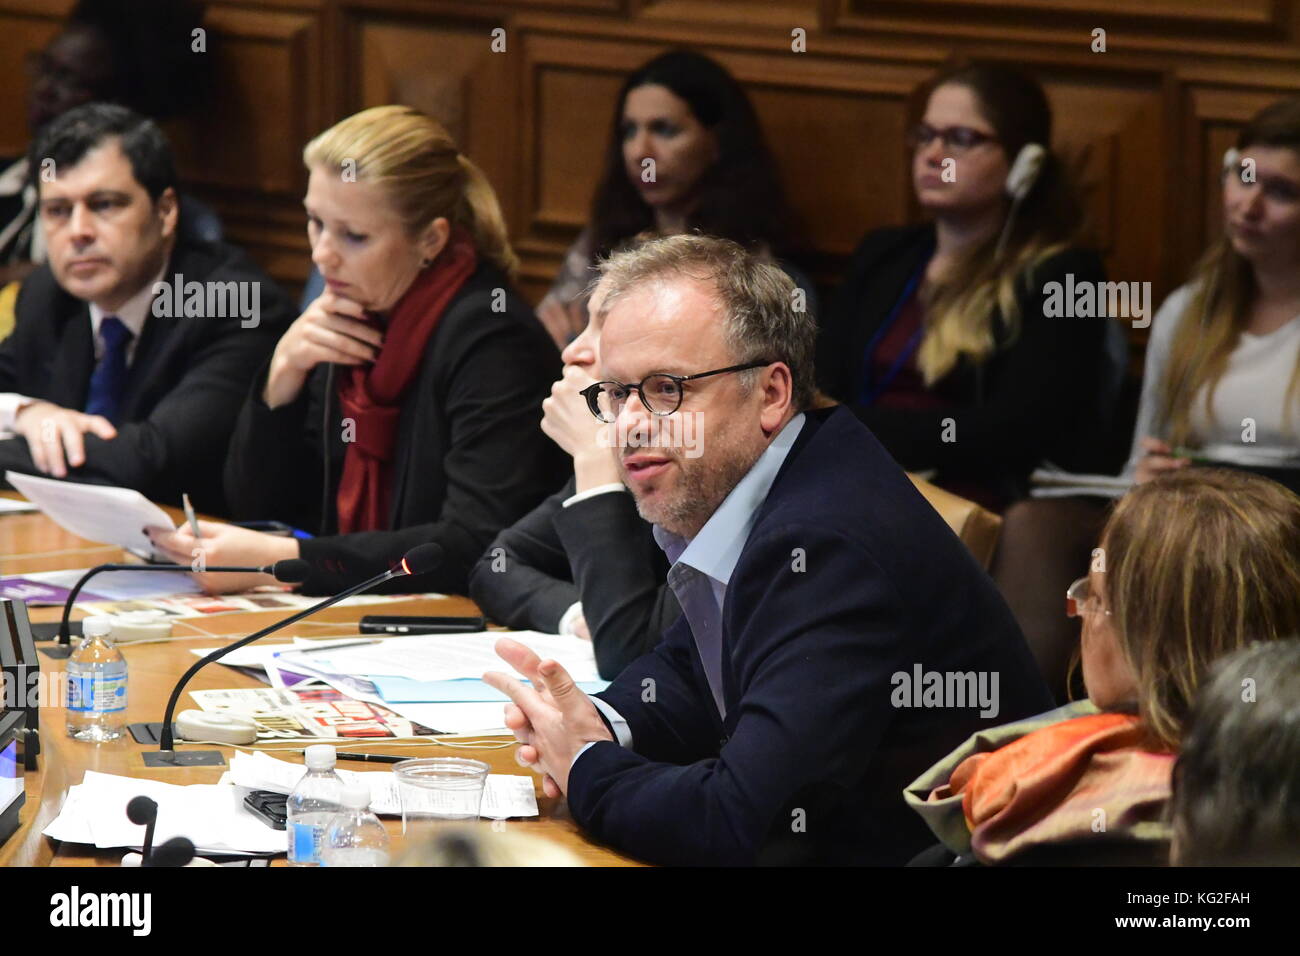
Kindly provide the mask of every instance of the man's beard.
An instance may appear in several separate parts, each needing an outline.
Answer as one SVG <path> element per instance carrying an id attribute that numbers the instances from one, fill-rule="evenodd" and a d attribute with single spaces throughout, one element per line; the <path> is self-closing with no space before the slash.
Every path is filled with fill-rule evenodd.
<path id="1" fill-rule="evenodd" d="M 694 459 L 673 457 L 680 473 L 679 481 L 671 491 L 661 492 L 658 500 L 647 504 L 633 491 L 639 515 L 645 520 L 681 537 L 694 537 L 757 460 L 757 456 L 726 457 L 715 454 Z M 633 453 L 638 449 L 625 447 L 624 454 Z"/>

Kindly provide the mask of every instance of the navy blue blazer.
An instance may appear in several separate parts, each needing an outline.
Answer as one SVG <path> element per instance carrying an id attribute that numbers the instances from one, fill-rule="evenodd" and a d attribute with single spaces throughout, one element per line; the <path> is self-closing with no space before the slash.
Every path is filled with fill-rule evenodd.
<path id="1" fill-rule="evenodd" d="M 926 768 L 977 730 L 1047 710 L 1054 704 L 1012 615 L 986 573 L 865 426 L 845 407 L 808 412 L 806 423 L 758 513 L 727 590 L 723 611 L 724 722 L 715 707 L 686 617 L 671 626 L 655 649 L 631 664 L 600 697 L 629 721 L 634 751 L 605 740 L 588 748 L 570 770 L 568 800 L 572 815 L 590 834 L 635 857 L 662 864 L 706 865 L 770 863 L 902 864 L 934 840 L 925 826 L 905 805 L 901 790 Z M 984 674 L 986 689 L 997 674 L 997 714 L 981 718 L 979 705 L 924 706 L 897 675 L 914 676 L 928 672 Z"/>

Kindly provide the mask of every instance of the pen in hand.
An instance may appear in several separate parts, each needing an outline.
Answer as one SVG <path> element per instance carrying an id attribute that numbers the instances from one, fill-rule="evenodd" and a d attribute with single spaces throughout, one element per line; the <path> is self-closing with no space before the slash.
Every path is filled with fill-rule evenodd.
<path id="1" fill-rule="evenodd" d="M 187 493 L 183 493 L 182 498 L 184 512 L 196 542 L 200 539 L 201 536 L 196 516 Z"/>

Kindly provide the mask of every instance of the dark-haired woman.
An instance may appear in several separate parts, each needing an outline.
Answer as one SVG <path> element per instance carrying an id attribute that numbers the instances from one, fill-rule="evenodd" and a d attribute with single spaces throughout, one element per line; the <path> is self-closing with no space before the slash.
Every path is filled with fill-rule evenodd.
<path id="1" fill-rule="evenodd" d="M 911 138 L 913 183 L 920 207 L 933 219 L 925 224 L 872 232 L 859 244 L 838 294 L 823 323 L 817 366 L 824 391 L 853 408 L 905 469 L 933 473 L 936 483 L 997 510 L 1024 494 L 1029 472 L 1043 460 L 1072 461 L 1071 445 L 1085 422 L 1098 416 L 1107 329 L 1103 319 L 1063 319 L 1043 315 L 1045 287 L 1072 275 L 1075 285 L 1104 279 L 1098 255 L 1076 245 L 1082 218 L 1059 159 L 1051 151 L 1051 114 L 1044 92 L 1035 80 L 1001 66 L 973 65 L 946 74 L 935 81 Z"/>
<path id="2" fill-rule="evenodd" d="M 601 179 L 593 200 L 591 218 L 566 255 L 559 277 L 537 308 L 538 316 L 561 347 L 587 326 L 586 294 L 596 260 L 635 238 L 693 231 L 728 238 L 778 259 L 796 250 L 791 214 L 775 164 L 750 101 L 736 80 L 720 65 L 702 54 L 679 49 L 656 57 L 630 74 L 619 92 Z M 815 313 L 812 284 L 783 261 L 782 265 L 807 295 L 806 307 Z"/>

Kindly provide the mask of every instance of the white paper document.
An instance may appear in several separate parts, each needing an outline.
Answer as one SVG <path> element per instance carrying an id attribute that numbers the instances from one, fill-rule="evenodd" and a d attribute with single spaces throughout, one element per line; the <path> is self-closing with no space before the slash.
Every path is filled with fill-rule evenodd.
<path id="1" fill-rule="evenodd" d="M 134 489 L 71 482 L 28 475 L 7 471 L 4 476 L 10 484 L 33 503 L 48 517 L 67 531 L 91 541 L 115 545 L 140 554 L 152 554 L 152 543 L 142 530 L 145 526 L 159 526 L 174 530 L 175 524 L 165 512 Z"/>
<path id="2" fill-rule="evenodd" d="M 494 646 L 498 638 L 509 637 L 527 646 L 541 657 L 555 659 L 576 682 L 600 681 L 591 643 L 574 636 L 548 634 L 532 631 L 499 632 L 486 631 L 474 633 L 425 635 L 385 639 L 373 644 L 307 654 L 291 651 L 280 655 L 286 666 L 300 665 L 307 668 L 303 673 L 323 672 L 356 676 L 398 676 L 423 681 L 451 680 L 482 677 L 484 672 L 493 670 L 510 672 L 510 667 L 495 653 Z"/>
<path id="3" fill-rule="evenodd" d="M 260 853 L 285 852 L 286 833 L 275 830 L 243 806 L 244 791 L 226 784 L 181 786 L 153 780 L 124 777 L 87 770 L 81 783 L 70 788 L 58 817 L 45 828 L 43 834 L 54 839 L 95 845 L 99 849 L 142 846 L 145 828 L 130 822 L 125 809 L 135 796 L 146 795 L 159 805 L 153 845 L 157 846 L 175 836 L 187 837 L 201 853 L 245 852 Z"/>
<path id="4" fill-rule="evenodd" d="M 0 497 L 0 514 L 13 513 L 31 513 L 39 510 L 36 505 L 29 501 Z"/>
<path id="5" fill-rule="evenodd" d="M 1073 496 L 1085 496 L 1115 498 L 1121 497 L 1132 488 L 1131 477 L 1108 475 L 1095 475 L 1068 472 L 1049 464 L 1034 470 L 1031 476 L 1031 496 L 1041 498 Z"/>
<path id="6" fill-rule="evenodd" d="M 247 753 L 238 750 L 231 759 L 228 777 L 235 786 L 289 794 L 307 769 L 303 765 L 274 758 L 263 752 Z M 520 775 L 488 774 L 479 815 L 491 819 L 538 816 L 533 777 Z M 362 783 L 371 789 L 371 811 L 383 815 L 401 815 L 401 805 L 396 776 L 390 771 L 357 772 L 336 768 L 336 773 L 346 782 L 352 781 Z M 436 809 L 439 795 L 432 791 L 423 791 L 421 809 Z"/>

